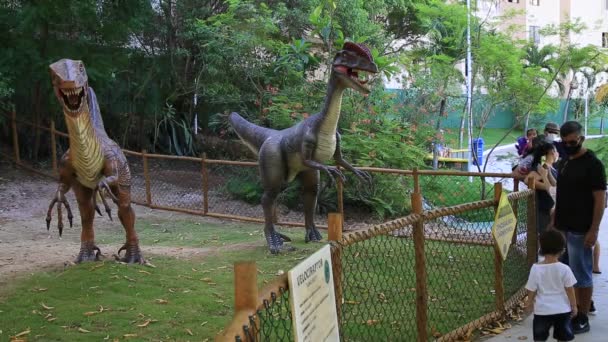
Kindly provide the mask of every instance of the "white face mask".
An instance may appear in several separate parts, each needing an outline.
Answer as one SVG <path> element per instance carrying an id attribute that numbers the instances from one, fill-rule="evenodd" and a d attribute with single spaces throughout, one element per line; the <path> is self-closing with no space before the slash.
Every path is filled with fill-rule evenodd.
<path id="1" fill-rule="evenodd" d="M 552 142 L 556 140 L 557 140 L 557 134 L 547 134 L 546 138 L 547 138 L 548 141 Z"/>

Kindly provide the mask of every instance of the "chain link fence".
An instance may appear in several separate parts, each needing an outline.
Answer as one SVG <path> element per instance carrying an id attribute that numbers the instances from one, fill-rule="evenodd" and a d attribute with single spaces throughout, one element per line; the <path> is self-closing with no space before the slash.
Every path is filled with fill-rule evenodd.
<path id="1" fill-rule="evenodd" d="M 364 229 L 344 233 L 344 237 L 332 244 L 332 258 L 341 337 L 343 341 L 433 341 L 456 341 L 470 338 L 474 330 L 503 317 L 517 306 L 522 298 L 529 268 L 536 259 L 536 234 L 534 226 L 534 190 L 525 190 L 508 195 L 517 219 L 517 225 L 507 258 L 503 260 L 495 246 L 491 231 L 499 198 L 422 211 L 422 198 L 416 193 L 411 196 L 416 213 Z M 260 315 L 250 318 L 246 330 L 259 332 L 247 341 L 288 341 L 293 337 L 287 333 L 288 309 L 285 302 L 273 301 L 275 307 L 270 321 L 257 319 Z M 226 330 L 232 332 L 243 323 L 236 319 Z M 264 339 L 259 331 L 273 331 L 273 339 Z M 241 334 L 226 337 L 226 342 Z M 495 194 L 501 194 L 498 185 Z M 264 307 L 268 310 L 268 301 Z"/>
<path id="2" fill-rule="evenodd" d="M 134 203 L 154 208 L 184 212 L 195 214 L 257 222 L 263 222 L 263 211 L 259 201 L 263 192 L 259 179 L 257 163 L 222 160 L 154 154 L 124 150 L 130 166 L 132 175 L 131 197 Z M 410 195 L 415 187 L 424 195 L 424 209 L 431 209 L 482 200 L 491 195 L 492 188 L 485 181 L 485 177 L 498 177 L 503 180 L 509 180 L 509 174 L 473 174 L 466 176 L 454 171 L 420 171 L 419 184 L 413 184 L 413 171 L 362 167 L 373 176 L 372 186 L 362 184 L 348 172 L 345 185 L 339 182 L 334 185 L 322 174 L 315 222 L 319 228 L 327 228 L 327 212 L 338 212 L 343 214 L 346 230 L 359 229 L 411 213 Z M 20 166 L 48 176 L 56 176 L 58 162 L 69 146 L 67 134 L 56 130 L 54 123 L 47 127 L 16 119 L 16 115 L 8 118 L 1 152 L 17 162 Z M 286 225 L 303 226 L 304 217 L 299 182 L 293 182 L 279 195 L 275 222 Z M 19 151 L 20 146 L 28 147 Z"/>
<path id="3" fill-rule="evenodd" d="M 484 177 L 510 177 L 502 174 L 472 174 L 444 171 L 418 171 L 362 168 L 372 174 L 377 182 L 388 186 L 383 189 L 366 188 L 350 182 L 332 187 L 323 182 L 319 202 L 326 211 L 336 211 L 344 215 L 347 234 L 333 245 L 332 254 L 338 262 L 336 290 L 341 335 L 344 341 L 405 340 L 456 340 L 505 313 L 522 295 L 529 267 L 536 259 L 536 237 L 534 227 L 534 196 L 531 190 L 510 193 L 509 199 L 519 220 L 508 257 L 504 262 L 496 254 L 491 233 L 495 204 L 494 189 L 485 183 Z M 259 203 L 261 192 L 256 163 L 160 155 L 143 152 L 125 151 L 132 171 L 132 201 L 154 208 L 263 223 L 263 213 Z M 68 147 L 67 135 L 54 129 L 19 121 L 13 116 L 10 121 L 10 134 L 4 136 L 1 152 L 22 167 L 50 176 L 56 176 L 58 160 Z M 293 341 L 287 282 L 270 289 L 271 296 L 243 319 L 234 322 L 236 334 L 229 340 L 255 341 Z M 303 215 L 297 185 L 291 185 L 281 196 L 276 220 L 279 224 L 303 225 Z M 369 219 L 370 213 L 360 208 L 344 195 L 358 192 L 363 201 L 375 198 L 375 205 L 399 205 L 405 210 L 396 212 L 387 209 L 380 217 L 394 219 L 381 224 L 381 218 Z M 19 139 L 30 139 L 33 135 L 34 141 L 27 144 L 40 145 L 33 151 L 19 151 Z M 316 221 L 319 227 L 328 226 L 326 215 L 317 213 Z M 384 194 L 388 203 L 380 203 Z"/>

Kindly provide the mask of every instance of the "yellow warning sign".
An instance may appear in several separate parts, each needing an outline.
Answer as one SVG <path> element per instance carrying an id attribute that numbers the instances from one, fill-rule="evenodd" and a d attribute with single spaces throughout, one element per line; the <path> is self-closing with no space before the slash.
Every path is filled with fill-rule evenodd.
<path id="1" fill-rule="evenodd" d="M 492 233 L 503 260 L 505 260 L 508 252 L 517 223 L 517 219 L 514 213 L 507 196 L 504 192 L 502 192 L 497 210 L 495 216 L 495 220 L 492 229 Z"/>

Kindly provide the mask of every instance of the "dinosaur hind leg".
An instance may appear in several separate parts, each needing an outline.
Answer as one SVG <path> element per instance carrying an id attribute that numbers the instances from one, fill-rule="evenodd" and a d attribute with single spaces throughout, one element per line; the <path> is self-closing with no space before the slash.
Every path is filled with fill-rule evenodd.
<path id="1" fill-rule="evenodd" d="M 125 230 L 126 236 L 126 242 L 119 250 L 116 256 L 117 260 L 128 263 L 134 263 L 145 264 L 145 261 L 140 251 L 137 234 L 134 227 L 135 223 L 135 215 L 131 206 L 130 187 L 122 186 L 118 186 L 114 187 L 114 194 L 117 194 L 118 204 L 118 217 Z M 125 256 L 121 258 L 120 253 L 125 249 Z"/>
<path id="2" fill-rule="evenodd" d="M 73 187 L 76 197 L 78 203 L 82 226 L 81 237 L 81 249 L 75 262 L 78 263 L 89 261 L 98 261 L 101 254 L 100 249 L 95 244 L 95 236 L 93 226 L 93 222 L 95 214 L 95 209 L 93 201 L 93 197 L 94 191 L 79 184 L 75 184 Z"/>
<path id="3" fill-rule="evenodd" d="M 286 249 L 283 242 L 288 240 L 275 230 L 274 219 L 276 208 L 276 199 L 286 181 L 287 165 L 282 156 L 279 146 L 270 138 L 261 146 L 259 157 L 260 174 L 264 191 L 262 198 L 262 205 L 264 213 L 265 222 L 264 233 L 269 249 L 272 254 L 276 254 Z"/>
<path id="4" fill-rule="evenodd" d="M 302 185 L 302 189 L 304 205 L 305 223 L 306 232 L 305 235 L 305 243 L 322 241 L 322 235 L 317 229 L 314 223 L 314 216 L 317 203 L 317 199 L 319 187 L 320 176 L 318 170 L 311 170 L 300 173 L 299 177 Z"/>

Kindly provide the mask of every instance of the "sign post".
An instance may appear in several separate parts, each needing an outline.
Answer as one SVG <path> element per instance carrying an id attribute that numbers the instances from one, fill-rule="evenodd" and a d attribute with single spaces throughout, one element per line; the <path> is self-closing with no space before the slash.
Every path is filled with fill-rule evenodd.
<path id="1" fill-rule="evenodd" d="M 505 260 L 508 252 L 517 223 L 517 219 L 509 202 L 506 194 L 502 191 L 499 203 L 495 216 L 495 220 L 492 229 L 492 233 L 497 245 L 497 247 L 504 261 Z"/>
<path id="2" fill-rule="evenodd" d="M 306 341 L 315 342 L 327 341 L 331 342 L 339 341 L 339 334 L 331 257 L 331 245 L 326 245 L 288 272 L 288 277 L 290 293 L 290 301 L 295 341 L 300 342 Z"/>

